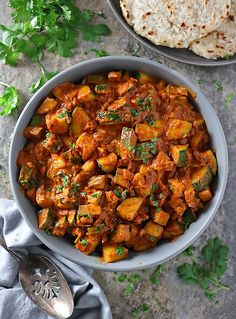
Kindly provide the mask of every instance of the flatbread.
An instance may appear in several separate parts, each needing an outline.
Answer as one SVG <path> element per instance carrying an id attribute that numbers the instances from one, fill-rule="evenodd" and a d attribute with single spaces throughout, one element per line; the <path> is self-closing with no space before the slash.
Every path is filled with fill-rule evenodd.
<path id="1" fill-rule="evenodd" d="M 210 33 L 204 37 L 200 39 L 193 41 L 190 45 L 190 49 L 195 53 L 208 59 L 212 59 L 223 58 L 227 56 L 233 56 L 236 52 L 236 1 L 233 1 L 229 17 L 227 19 L 217 30 Z"/>
<path id="2" fill-rule="evenodd" d="M 132 26 L 136 33 L 147 38 L 154 43 L 158 45 L 162 45 L 170 47 L 183 48 L 187 48 L 191 42 L 206 35 L 220 26 L 227 17 L 231 7 L 231 0 L 120 0 L 120 4 L 124 17 L 128 23 Z"/>

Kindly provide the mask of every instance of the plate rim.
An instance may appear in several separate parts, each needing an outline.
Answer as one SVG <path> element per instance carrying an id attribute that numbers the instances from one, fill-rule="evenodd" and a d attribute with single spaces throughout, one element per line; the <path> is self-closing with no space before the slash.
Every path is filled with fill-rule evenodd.
<path id="1" fill-rule="evenodd" d="M 128 24 L 120 14 L 118 13 L 115 2 L 117 0 L 107 0 L 108 4 L 112 11 L 114 15 L 127 32 L 131 35 L 138 41 L 146 47 L 153 51 L 154 52 L 159 54 L 174 61 L 184 63 L 189 65 L 193 65 L 207 67 L 218 66 L 222 66 L 234 64 L 236 63 L 236 52 L 234 60 L 217 60 L 209 59 L 209 60 L 202 57 L 201 58 L 207 60 L 205 61 L 186 61 L 183 57 L 183 59 L 164 52 L 160 49 L 158 48 L 162 46 L 159 46 L 152 43 L 152 42 L 136 33 Z"/>

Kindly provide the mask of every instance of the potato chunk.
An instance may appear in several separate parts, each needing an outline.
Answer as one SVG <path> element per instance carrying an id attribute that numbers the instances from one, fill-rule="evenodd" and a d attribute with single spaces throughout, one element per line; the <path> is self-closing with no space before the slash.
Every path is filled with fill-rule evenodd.
<path id="1" fill-rule="evenodd" d="M 143 199 L 138 197 L 133 197 L 131 198 L 125 199 L 117 208 L 118 215 L 123 218 L 130 221 L 134 219 L 136 216 L 143 202 Z"/>
<path id="2" fill-rule="evenodd" d="M 123 169 L 117 168 L 115 177 L 114 178 L 114 183 L 119 185 L 127 189 L 130 187 L 130 183 L 132 180 L 134 176 L 135 175 L 128 170 L 127 169 Z"/>
<path id="3" fill-rule="evenodd" d="M 166 135 L 169 140 L 174 140 L 183 138 L 187 137 L 192 128 L 192 124 L 190 122 L 178 119 L 171 119 L 169 123 L 168 127 L 166 131 Z"/>
<path id="4" fill-rule="evenodd" d="M 87 255 L 91 254 L 96 248 L 100 242 L 101 238 L 100 235 L 96 234 L 90 234 L 92 235 L 87 235 L 83 238 L 79 238 L 81 237 L 79 235 L 75 241 L 75 247 L 80 251 Z"/>
<path id="5" fill-rule="evenodd" d="M 80 205 L 78 209 L 78 217 L 81 217 L 87 215 L 95 216 L 99 216 L 101 213 L 101 207 L 97 205 Z"/>
<path id="6" fill-rule="evenodd" d="M 169 156 L 162 151 L 160 151 L 155 159 L 154 159 L 152 164 L 151 167 L 158 171 L 162 170 L 166 171 L 170 171 L 174 169 L 174 162 L 170 160 Z"/>
<path id="7" fill-rule="evenodd" d="M 89 181 L 88 183 L 88 187 L 92 187 L 96 189 L 99 189 L 104 190 L 106 188 L 107 180 L 108 177 L 105 175 L 98 175 L 96 176 L 92 176 Z"/>
<path id="8" fill-rule="evenodd" d="M 52 193 L 51 191 L 47 191 L 47 190 L 44 185 L 42 185 L 37 189 L 36 194 L 36 200 L 38 205 L 45 208 L 48 207 L 49 207 L 54 203 Z"/>
<path id="9" fill-rule="evenodd" d="M 147 234 L 149 234 L 151 236 L 159 238 L 161 237 L 163 231 L 163 227 L 158 224 L 154 223 L 156 222 L 150 221 L 145 225 L 145 227 L 144 228 Z"/>
<path id="10" fill-rule="evenodd" d="M 46 115 L 46 124 L 49 131 L 54 134 L 63 134 L 67 133 L 68 129 L 69 128 L 65 117 L 60 117 L 60 113 L 59 115 L 57 112 L 52 114 L 50 113 Z"/>
<path id="11" fill-rule="evenodd" d="M 181 181 L 180 181 L 176 178 L 174 179 L 170 179 L 168 180 L 168 184 L 170 189 L 173 193 L 175 195 L 178 197 L 182 197 L 184 194 L 185 187 Z"/>
<path id="12" fill-rule="evenodd" d="M 51 208 L 42 208 L 38 213 L 38 224 L 40 229 L 47 229 L 53 226 L 54 222 L 54 216 L 52 211 Z"/>
<path id="13" fill-rule="evenodd" d="M 96 149 L 96 142 L 92 134 L 88 133 L 82 133 L 76 141 L 75 145 L 75 149 L 79 152 L 83 160 L 86 161 L 93 153 Z"/>
<path id="14" fill-rule="evenodd" d="M 97 162 L 100 167 L 104 172 L 109 173 L 110 173 L 115 170 L 117 162 L 117 155 L 114 153 L 110 153 L 108 156 L 100 158 L 97 159 Z"/>
<path id="15" fill-rule="evenodd" d="M 91 90 L 89 86 L 85 85 L 79 85 L 77 91 L 77 97 L 78 101 L 83 102 L 90 102 L 96 99 L 95 95 Z"/>
<path id="16" fill-rule="evenodd" d="M 108 244 L 104 244 L 102 248 L 102 255 L 104 262 L 113 262 L 118 261 L 124 259 L 128 257 L 128 249 L 121 245 L 112 244 L 110 243 L 106 243 Z"/>
<path id="17" fill-rule="evenodd" d="M 115 231 L 112 235 L 111 240 L 116 243 L 122 242 L 123 241 L 127 241 L 129 240 L 131 235 L 130 234 L 130 225 L 126 224 L 118 224 Z"/>
<path id="18" fill-rule="evenodd" d="M 206 187 L 208 188 L 198 193 L 199 198 L 204 202 L 208 201 L 212 199 L 212 194 L 210 188 L 211 187 Z"/>
<path id="19" fill-rule="evenodd" d="M 149 124 L 145 124 L 137 123 L 135 129 L 135 133 L 137 134 L 138 138 L 139 141 L 142 142 L 148 141 L 159 136 L 160 136 L 160 131 L 156 128 L 153 126 L 147 125 Z"/>
<path id="20" fill-rule="evenodd" d="M 38 108 L 37 113 L 40 114 L 46 114 L 54 110 L 58 103 L 56 100 L 51 98 L 47 97 L 40 107 Z"/>
<path id="21" fill-rule="evenodd" d="M 152 213 L 152 217 L 154 222 L 159 224 L 163 226 L 166 226 L 168 221 L 170 217 L 170 215 L 166 212 L 162 210 L 157 210 Z"/>
<path id="22" fill-rule="evenodd" d="M 71 126 L 72 132 L 75 137 L 79 137 L 82 133 L 87 123 L 90 119 L 86 111 L 84 110 L 80 107 L 76 107 L 73 112 L 72 115 L 72 121 Z"/>

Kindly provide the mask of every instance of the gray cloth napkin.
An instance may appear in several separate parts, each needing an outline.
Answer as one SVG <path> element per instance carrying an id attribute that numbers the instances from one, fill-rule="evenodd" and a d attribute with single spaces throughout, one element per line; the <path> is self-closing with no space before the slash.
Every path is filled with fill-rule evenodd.
<path id="1" fill-rule="evenodd" d="M 111 319 L 112 317 L 109 304 L 105 295 L 97 283 L 91 275 L 92 271 L 85 268 L 58 255 L 57 255 L 43 245 L 32 232 L 22 217 L 18 210 L 14 201 L 4 199 L 0 199 L 0 236 L 3 236 L 8 247 L 18 250 L 24 253 L 42 254 L 50 258 L 59 268 L 65 276 L 73 294 L 74 298 L 75 309 L 70 319 Z M 53 318 L 39 310 L 25 294 L 19 284 L 18 279 L 18 262 L 0 246 L 0 319 L 46 319 Z"/>

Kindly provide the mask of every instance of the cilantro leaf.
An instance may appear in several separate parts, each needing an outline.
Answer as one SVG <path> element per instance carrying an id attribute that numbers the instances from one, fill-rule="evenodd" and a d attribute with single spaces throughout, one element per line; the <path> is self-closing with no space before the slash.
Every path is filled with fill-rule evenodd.
<path id="1" fill-rule="evenodd" d="M 220 279 L 227 269 L 227 265 L 228 259 L 227 260 L 228 252 L 228 246 L 224 245 L 222 241 L 216 237 L 208 240 L 207 245 L 203 247 L 201 253 L 206 262 L 208 262 L 211 267 L 213 276 L 217 278 L 218 279 Z"/>
<path id="2" fill-rule="evenodd" d="M 93 48 L 88 51 L 95 52 L 96 56 L 99 57 L 104 57 L 109 55 L 105 50 L 101 50 Z"/>
<path id="3" fill-rule="evenodd" d="M 56 71 L 52 71 L 50 72 L 46 72 L 38 79 L 39 80 L 31 84 L 30 88 L 29 88 L 31 93 L 34 93 L 39 89 L 48 81 L 55 76 L 58 72 Z"/>
<path id="4" fill-rule="evenodd" d="M 98 24 L 94 25 L 90 24 L 83 24 L 85 25 L 80 25 L 79 28 L 82 34 L 82 36 L 84 40 L 94 42 L 99 40 L 100 36 L 106 36 L 110 35 L 111 32 L 108 26 L 104 24 Z"/>
<path id="5" fill-rule="evenodd" d="M 21 96 L 17 89 L 15 87 L 7 85 L 4 83 L 0 82 L 0 84 L 4 86 L 5 88 L 2 95 L 0 97 L 0 114 L 1 116 L 5 116 L 11 114 L 15 108 L 16 109 L 21 103 Z"/>
<path id="6" fill-rule="evenodd" d="M 222 241 L 216 237 L 208 240 L 207 244 L 202 248 L 201 252 L 201 256 L 197 258 L 193 253 L 193 248 L 190 249 L 191 245 L 185 252 L 185 255 L 190 257 L 192 259 L 192 263 L 186 263 L 177 267 L 177 271 L 179 278 L 187 284 L 192 285 L 198 285 L 203 291 L 206 297 L 210 300 L 214 300 L 216 292 L 223 289 L 229 289 L 229 287 L 222 284 L 220 280 L 227 269 L 228 255 L 228 247 L 224 245 Z"/>
<path id="7" fill-rule="evenodd" d="M 213 83 L 214 84 L 217 91 L 223 91 L 223 86 L 221 81 L 219 80 L 214 80 Z"/>
<path id="8" fill-rule="evenodd" d="M 235 95 L 234 92 L 232 92 L 232 91 L 228 93 L 225 98 L 224 103 L 224 107 L 227 108 L 228 108 L 233 100 Z"/>
<path id="9" fill-rule="evenodd" d="M 100 36 L 105 36 L 109 35 L 111 31 L 106 24 L 94 24 L 92 20 L 96 14 L 87 9 L 79 9 L 75 4 L 75 0 L 52 0 L 48 1 L 40 0 L 10 0 L 10 6 L 12 10 L 12 16 L 15 23 L 10 28 L 0 24 L 0 29 L 2 32 L 2 42 L 0 42 L 0 57 L 6 64 L 17 65 L 21 53 L 34 62 L 42 59 L 45 50 L 58 54 L 64 57 L 70 57 L 74 55 L 74 50 L 77 46 L 80 32 L 83 39 L 89 41 L 96 41 L 100 40 Z"/>

